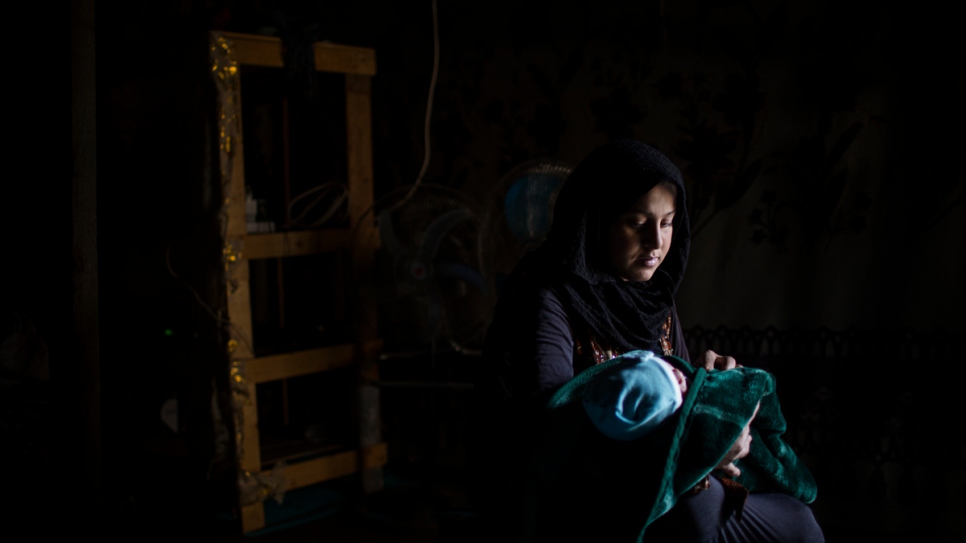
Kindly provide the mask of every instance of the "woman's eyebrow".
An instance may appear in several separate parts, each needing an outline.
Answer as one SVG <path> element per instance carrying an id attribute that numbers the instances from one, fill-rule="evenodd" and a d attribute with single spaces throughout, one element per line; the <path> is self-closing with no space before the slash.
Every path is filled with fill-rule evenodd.
<path id="1" fill-rule="evenodd" d="M 649 213 L 645 210 L 636 209 L 632 209 L 627 213 L 632 214 L 638 214 L 648 216 L 653 216 L 653 214 Z M 667 217 L 676 213 L 676 210 L 671 210 L 671 211 L 663 215 L 663 217 Z"/>

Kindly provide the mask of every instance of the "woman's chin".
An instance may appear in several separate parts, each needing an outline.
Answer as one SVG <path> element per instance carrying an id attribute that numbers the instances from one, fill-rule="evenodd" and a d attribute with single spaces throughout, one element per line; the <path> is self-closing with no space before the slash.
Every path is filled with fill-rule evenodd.
<path id="1" fill-rule="evenodd" d="M 652 268 L 648 267 L 649 268 L 632 268 L 621 275 L 621 278 L 627 281 L 638 282 L 645 282 L 650 280 L 654 275 L 657 269 L 656 267 Z"/>

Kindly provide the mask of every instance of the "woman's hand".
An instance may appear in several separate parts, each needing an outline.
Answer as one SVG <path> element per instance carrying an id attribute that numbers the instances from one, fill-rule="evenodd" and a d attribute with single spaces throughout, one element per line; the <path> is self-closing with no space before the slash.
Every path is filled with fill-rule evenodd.
<path id="1" fill-rule="evenodd" d="M 702 355 L 701 362 L 701 366 L 709 371 L 714 369 L 727 370 L 737 367 L 742 367 L 738 364 L 732 356 L 721 356 L 713 351 L 709 350 Z"/>
<path id="2" fill-rule="evenodd" d="M 737 439 L 725 456 L 715 469 L 720 471 L 723 475 L 732 479 L 738 477 L 741 473 L 740 469 L 734 465 L 734 461 L 741 459 L 749 454 L 752 440 L 750 432 L 750 420 L 749 424 L 745 426 Z M 756 416 L 760 407 L 760 401 L 756 406 L 752 419 Z"/>

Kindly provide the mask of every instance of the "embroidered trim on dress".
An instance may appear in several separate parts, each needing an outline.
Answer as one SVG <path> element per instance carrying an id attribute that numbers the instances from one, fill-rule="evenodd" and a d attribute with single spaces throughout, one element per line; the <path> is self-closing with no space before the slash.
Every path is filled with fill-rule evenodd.
<path id="1" fill-rule="evenodd" d="M 660 339 L 663 355 L 669 355 L 673 354 L 673 347 L 670 338 L 672 323 L 672 314 L 669 313 L 662 327 L 662 334 Z"/>
<path id="2" fill-rule="evenodd" d="M 591 357 L 595 366 L 612 359 L 622 354 L 622 352 L 605 346 L 601 346 L 592 334 L 590 338 Z M 662 333 L 659 339 L 663 355 L 673 355 L 673 345 L 671 341 L 672 317 L 672 313 L 669 313 L 666 320 L 662 325 Z M 576 354 L 583 357 L 584 353 L 583 346 L 580 341 L 575 339 Z"/>

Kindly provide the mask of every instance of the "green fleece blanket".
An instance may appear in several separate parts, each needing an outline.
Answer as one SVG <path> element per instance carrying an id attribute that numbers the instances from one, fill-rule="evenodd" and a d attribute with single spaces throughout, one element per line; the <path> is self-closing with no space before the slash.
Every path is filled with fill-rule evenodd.
<path id="1" fill-rule="evenodd" d="M 752 441 L 749 455 L 734 463 L 742 472 L 735 480 L 751 492 L 782 492 L 807 503 L 815 501 L 817 489 L 812 474 L 783 439 L 786 425 L 775 391 L 775 378 L 769 373 L 759 369 L 741 367 L 725 371 L 696 368 L 679 358 L 665 356 L 666 360 L 685 373 L 690 382 L 682 407 L 660 430 L 635 442 L 618 442 L 603 437 L 589 422 L 580 402 L 587 382 L 612 369 L 620 357 L 586 370 L 564 385 L 547 404 L 547 418 L 533 464 L 534 514 L 539 518 L 540 498 L 552 492 L 559 501 L 561 492 L 580 486 L 566 481 L 595 481 L 592 493 L 634 486 L 633 503 L 614 508 L 624 518 L 636 515 L 631 528 L 640 542 L 648 525 L 671 509 L 679 498 L 712 472 L 750 421 Z M 760 401 L 760 409 L 752 421 L 753 412 Z M 578 501 L 589 497 L 573 496 Z M 588 493 L 586 484 L 581 493 Z"/>

